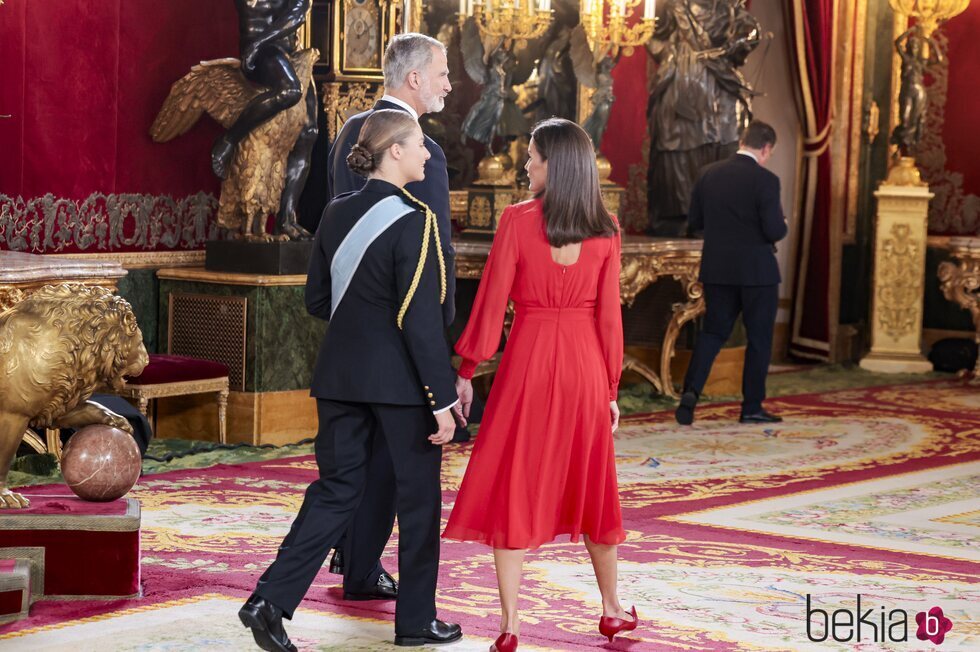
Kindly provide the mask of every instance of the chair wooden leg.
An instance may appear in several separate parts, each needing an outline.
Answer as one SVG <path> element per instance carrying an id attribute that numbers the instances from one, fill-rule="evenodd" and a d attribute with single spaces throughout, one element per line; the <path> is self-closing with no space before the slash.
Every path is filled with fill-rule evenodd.
<path id="1" fill-rule="evenodd" d="M 149 400 L 146 396 L 140 395 L 137 398 L 138 404 L 138 408 L 143 416 L 148 418 L 148 406 Z"/>
<path id="2" fill-rule="evenodd" d="M 219 438 L 219 443 L 224 444 L 226 443 L 226 421 L 227 403 L 229 392 L 229 390 L 225 389 L 217 392 L 218 414 Z"/>

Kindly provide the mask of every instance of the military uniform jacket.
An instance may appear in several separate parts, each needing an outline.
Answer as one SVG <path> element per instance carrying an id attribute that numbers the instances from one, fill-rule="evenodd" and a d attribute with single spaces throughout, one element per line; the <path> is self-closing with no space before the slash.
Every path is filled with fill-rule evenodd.
<path id="1" fill-rule="evenodd" d="M 434 235 L 430 236 L 422 272 L 414 284 L 423 246 L 426 218 L 423 210 L 412 210 L 393 223 L 367 247 L 331 319 L 331 262 L 336 251 L 357 221 L 377 203 L 394 195 L 405 197 L 399 187 L 373 178 L 359 191 L 338 196 L 327 207 L 316 234 L 305 293 L 306 305 L 310 314 L 330 322 L 315 364 L 310 393 L 315 398 L 364 403 L 425 406 L 436 412 L 456 403 L 455 378 L 443 332 L 440 269 Z M 414 285 L 412 297 L 399 326 L 399 312 Z"/>
<path id="2" fill-rule="evenodd" d="M 425 163 L 425 177 L 422 181 L 406 184 L 406 190 L 430 207 L 437 217 L 444 257 L 447 267 L 447 301 L 443 304 L 444 324 L 448 327 L 453 321 L 455 314 L 455 253 L 451 240 L 452 235 L 447 160 L 442 148 L 429 137 L 425 135 L 425 144 L 431 156 Z M 346 163 L 347 156 L 358 139 L 363 122 L 376 110 L 385 109 L 406 110 L 396 104 L 381 100 L 371 109 L 348 118 L 330 149 L 328 156 L 328 196 L 332 198 L 344 193 L 360 189 L 365 184 L 365 177 L 353 172 Z"/>

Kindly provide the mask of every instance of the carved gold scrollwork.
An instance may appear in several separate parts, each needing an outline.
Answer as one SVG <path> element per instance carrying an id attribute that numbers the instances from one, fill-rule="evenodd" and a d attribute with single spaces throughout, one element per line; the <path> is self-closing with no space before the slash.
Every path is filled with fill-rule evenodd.
<path id="1" fill-rule="evenodd" d="M 623 257 L 620 276 L 621 294 L 621 301 L 628 307 L 632 306 L 639 292 L 657 280 L 662 273 L 664 264 L 662 259 L 653 255 L 645 255 L 633 257 Z"/>
<path id="2" fill-rule="evenodd" d="M 911 227 L 907 224 L 894 224 L 890 230 L 890 237 L 883 242 L 881 258 L 879 262 L 881 283 L 878 292 L 879 305 L 878 312 L 879 323 L 890 336 L 897 339 L 914 330 L 920 318 L 919 306 L 922 295 L 922 280 L 916 272 L 920 267 L 918 263 L 922 244 L 911 237 Z"/>
<path id="3" fill-rule="evenodd" d="M 469 214 L 470 222 L 470 226 L 479 227 L 489 227 L 491 223 L 492 213 L 489 200 L 483 196 L 477 196 L 471 201 Z"/>
<path id="4" fill-rule="evenodd" d="M 333 142 L 343 124 L 351 115 L 370 109 L 381 95 L 383 88 L 377 84 L 361 83 L 345 83 L 329 82 L 323 84 L 322 90 L 323 102 L 329 139 Z"/>
<path id="5" fill-rule="evenodd" d="M 980 346 L 980 238 L 967 238 L 960 244 L 951 244 L 951 252 L 958 262 L 947 261 L 940 264 L 938 270 L 941 289 L 945 298 L 955 303 L 970 312 L 976 330 L 975 339 Z M 975 383 L 980 379 L 980 359 L 979 357 L 973 373 Z"/>

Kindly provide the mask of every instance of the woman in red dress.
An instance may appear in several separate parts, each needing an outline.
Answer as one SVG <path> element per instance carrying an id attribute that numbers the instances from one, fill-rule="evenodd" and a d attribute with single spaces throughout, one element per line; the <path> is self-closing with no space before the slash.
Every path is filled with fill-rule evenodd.
<path id="1" fill-rule="evenodd" d="M 467 327 L 455 347 L 463 360 L 456 385 L 467 416 L 472 396 L 471 378 L 478 363 L 496 354 L 509 298 L 515 305 L 515 317 L 465 476 L 443 537 L 493 546 L 502 613 L 501 634 L 491 651 L 508 652 L 517 649 L 519 588 L 525 552 L 567 534 L 573 542 L 584 536 L 602 596 L 601 632 L 607 637 L 636 627 L 635 608 L 631 617 L 622 608 L 617 597 L 617 547 L 625 538 L 618 496 L 613 437 L 620 416 L 616 401 L 624 351 L 619 288 L 620 237 L 617 223 L 603 205 L 591 140 L 576 123 L 552 118 L 535 126 L 529 146 L 528 177 L 534 199 L 508 207 L 502 214 Z"/>

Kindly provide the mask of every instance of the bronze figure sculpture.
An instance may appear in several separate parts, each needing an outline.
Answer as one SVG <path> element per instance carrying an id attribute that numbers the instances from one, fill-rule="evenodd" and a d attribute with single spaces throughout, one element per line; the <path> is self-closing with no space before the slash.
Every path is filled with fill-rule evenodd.
<path id="1" fill-rule="evenodd" d="M 662 236 L 681 236 L 687 231 L 686 218 L 692 187 L 702 166 L 733 154 L 736 149 L 740 130 L 751 119 L 750 102 L 753 92 L 738 70 L 761 40 L 759 24 L 745 7 L 744 0 L 667 0 L 664 12 L 648 48 L 659 65 L 648 105 L 651 141 L 648 180 L 650 233 Z"/>
<path id="2" fill-rule="evenodd" d="M 227 129 L 212 149 L 212 166 L 216 175 L 223 179 L 217 221 L 237 238 L 296 240 L 312 237 L 297 221 L 297 206 L 310 169 L 310 158 L 317 135 L 317 103 L 311 70 L 319 55 L 315 49 L 297 50 L 296 32 L 303 24 L 311 0 L 235 0 L 239 16 L 241 59 L 225 59 L 202 62 L 174 84 L 150 131 L 155 142 L 165 142 L 189 130 L 204 111 Z M 266 235 L 265 217 L 276 214 L 273 236 Z"/>
<path id="3" fill-rule="evenodd" d="M 910 156 L 923 135 L 926 110 L 928 101 L 924 78 L 930 64 L 941 63 L 944 59 L 940 46 L 933 37 L 925 35 L 921 25 L 917 23 L 901 34 L 895 41 L 895 48 L 901 59 L 901 84 L 899 94 L 899 123 L 895 128 L 891 136 L 891 142 L 899 146 L 903 155 Z"/>
<path id="4" fill-rule="evenodd" d="M 132 433 L 132 427 L 125 418 L 88 399 L 100 387 L 122 388 L 125 376 L 139 376 L 149 361 L 136 320 L 128 302 L 104 288 L 66 283 L 42 288 L 0 314 L 0 370 L 5 380 L 0 386 L 0 508 L 21 508 L 29 506 L 29 500 L 7 488 L 7 478 L 13 458 L 28 427 L 68 427 L 77 429 L 92 424 L 106 424 Z"/>
<path id="5" fill-rule="evenodd" d="M 522 54 L 515 51 L 515 44 L 512 39 L 490 38 L 485 42 L 481 38 L 475 20 L 471 17 L 464 23 L 461 33 L 461 46 L 466 72 L 477 83 L 483 85 L 483 91 L 478 101 L 472 106 L 463 123 L 462 130 L 464 136 L 484 144 L 492 153 L 494 140 L 498 136 L 510 141 L 526 134 L 529 129 L 528 123 L 516 101 L 518 96 L 513 87 L 526 82 L 534 69 L 534 58 L 526 55 L 527 47 Z"/>
<path id="6" fill-rule="evenodd" d="M 594 148 L 598 152 L 609 119 L 614 98 L 612 70 L 616 65 L 618 56 L 608 51 L 604 54 L 595 52 L 590 48 L 584 28 L 580 24 L 571 32 L 571 57 L 576 77 L 579 83 L 594 90 L 591 99 L 591 111 L 582 126 L 592 140 Z M 602 57 L 596 61 L 596 54 Z"/>
<path id="7" fill-rule="evenodd" d="M 571 120 L 575 120 L 576 92 L 576 78 L 570 54 L 571 46 L 571 29 L 563 25 L 557 29 L 554 38 L 549 41 L 538 63 L 537 99 L 530 108 L 535 110 L 535 119 L 540 120 L 552 117 L 562 117 Z"/>

